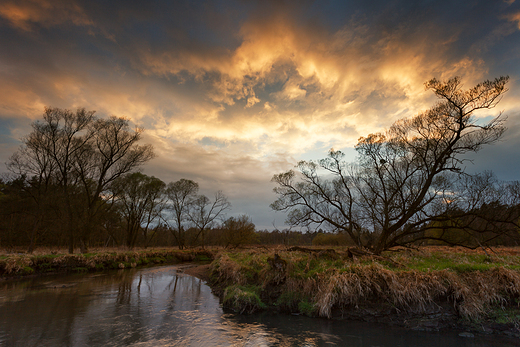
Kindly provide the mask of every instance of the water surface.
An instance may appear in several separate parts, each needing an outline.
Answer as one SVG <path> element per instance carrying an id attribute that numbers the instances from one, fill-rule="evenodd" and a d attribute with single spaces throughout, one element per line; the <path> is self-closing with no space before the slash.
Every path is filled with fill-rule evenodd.
<path id="1" fill-rule="evenodd" d="M 510 338 L 493 336 L 459 337 L 458 332 L 440 333 L 417 332 L 375 324 L 349 321 L 335 321 L 298 316 L 270 314 L 240 315 L 223 311 L 217 298 L 202 280 L 185 274 L 176 266 L 164 266 L 152 268 L 123 270 L 114 272 L 80 275 L 65 275 L 0 282 L 0 346 L 357 346 L 434 346 L 438 347 L 457 346 L 516 346 L 520 341 Z"/>

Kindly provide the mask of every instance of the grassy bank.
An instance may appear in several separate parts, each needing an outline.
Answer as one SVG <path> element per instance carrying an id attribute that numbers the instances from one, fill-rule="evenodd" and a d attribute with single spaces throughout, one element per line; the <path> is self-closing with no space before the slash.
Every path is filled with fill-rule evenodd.
<path id="1" fill-rule="evenodd" d="M 0 277 L 6 277 L 27 276 L 27 275 L 51 273 L 64 272 L 85 272 L 130 268 L 155 264 L 173 264 L 182 262 L 197 261 L 209 261 L 213 259 L 213 253 L 203 250 L 149 249 L 151 250 L 127 251 L 116 250 L 108 251 L 104 250 L 85 254 L 62 254 L 58 253 L 54 254 L 45 253 L 29 255 L 30 254 L 0 254 Z"/>
<path id="2" fill-rule="evenodd" d="M 398 252 L 387 253 L 380 257 L 367 255 L 357 256 L 343 250 L 327 250 L 317 251 L 295 250 L 262 251 L 256 250 L 221 253 L 212 264 L 210 276 L 212 285 L 221 296 L 225 306 L 244 313 L 267 309 L 329 318 L 340 317 L 377 321 L 384 321 L 426 330 L 435 330 L 459 324 L 485 330 L 503 330 L 517 335 L 520 324 L 520 250 L 511 248 L 495 250 L 492 254 L 455 248 L 431 247 L 418 250 L 402 250 Z"/>

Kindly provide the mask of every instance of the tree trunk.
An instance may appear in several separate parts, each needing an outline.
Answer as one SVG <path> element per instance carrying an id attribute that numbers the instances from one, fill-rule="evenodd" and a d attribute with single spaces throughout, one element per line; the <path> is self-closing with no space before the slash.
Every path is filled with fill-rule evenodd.
<path id="1" fill-rule="evenodd" d="M 73 254 L 74 252 L 74 235 L 71 227 L 69 227 L 69 246 L 69 254 Z"/>
<path id="2" fill-rule="evenodd" d="M 31 233 L 30 239 L 30 243 L 27 253 L 32 254 L 36 246 L 37 241 L 38 237 L 38 231 L 42 216 L 38 215 L 33 225 L 33 229 Z"/>
<path id="3" fill-rule="evenodd" d="M 84 254 L 88 253 L 88 240 L 81 238 L 80 241 L 80 251 L 83 255 Z"/>

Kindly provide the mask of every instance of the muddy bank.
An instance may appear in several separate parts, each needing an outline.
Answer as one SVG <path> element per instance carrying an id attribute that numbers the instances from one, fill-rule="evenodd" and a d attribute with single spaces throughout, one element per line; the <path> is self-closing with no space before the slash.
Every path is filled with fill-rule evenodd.
<path id="1" fill-rule="evenodd" d="M 481 317 L 474 320 L 464 318 L 460 315 L 452 304 L 446 301 L 433 303 L 426 309 L 411 309 L 406 311 L 398 310 L 388 303 L 375 301 L 371 303 L 364 302 L 357 306 L 333 308 L 330 319 L 351 320 L 375 323 L 381 323 L 393 326 L 397 326 L 412 330 L 421 331 L 457 331 L 466 337 L 471 337 L 472 334 L 479 335 L 497 334 L 520 338 L 520 332 L 518 323 L 507 318 L 504 312 L 512 309 L 515 311 L 514 316 L 518 316 L 518 307 L 500 307 L 490 308 L 490 315 Z"/>
<path id="2" fill-rule="evenodd" d="M 202 265 L 188 265 L 184 267 L 183 267 L 182 271 L 187 274 L 201 279 L 207 282 L 209 282 L 210 278 L 210 264 L 204 264 Z"/>

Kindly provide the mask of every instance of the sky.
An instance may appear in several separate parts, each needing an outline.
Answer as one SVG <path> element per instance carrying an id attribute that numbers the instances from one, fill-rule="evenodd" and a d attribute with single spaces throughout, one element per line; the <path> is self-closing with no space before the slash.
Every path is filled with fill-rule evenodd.
<path id="1" fill-rule="evenodd" d="M 44 107 L 95 110 L 98 117 L 123 116 L 145 129 L 142 143 L 152 143 L 157 156 L 141 168 L 144 173 L 158 177 L 167 183 L 184 178 L 198 182 L 202 193 L 211 196 L 221 189 L 233 206 L 227 216 L 250 215 L 258 230 L 284 227 L 285 214 L 271 210 L 269 206 L 276 198 L 272 176 L 293 168 L 299 160 L 323 159 L 330 148 L 344 151 L 348 161 L 355 161 L 355 145 L 360 137 L 383 130 L 399 119 L 413 116 L 433 106 L 437 100 L 431 91 L 425 90 L 424 83 L 432 78 L 444 80 L 460 75 L 466 89 L 488 79 L 509 75 L 508 91 L 496 108 L 475 115 L 483 122 L 503 112 L 508 128 L 501 141 L 472 156 L 466 168 L 469 173 L 492 169 L 501 180 L 520 180 L 520 27 L 520 0 L 312 1 L 189 1 L 1 0 L 0 5 L 0 162 L 5 163 L 21 144 L 21 138 L 31 132 L 31 123 L 42 118 Z M 3 164 L 0 172 L 8 172 Z"/>

